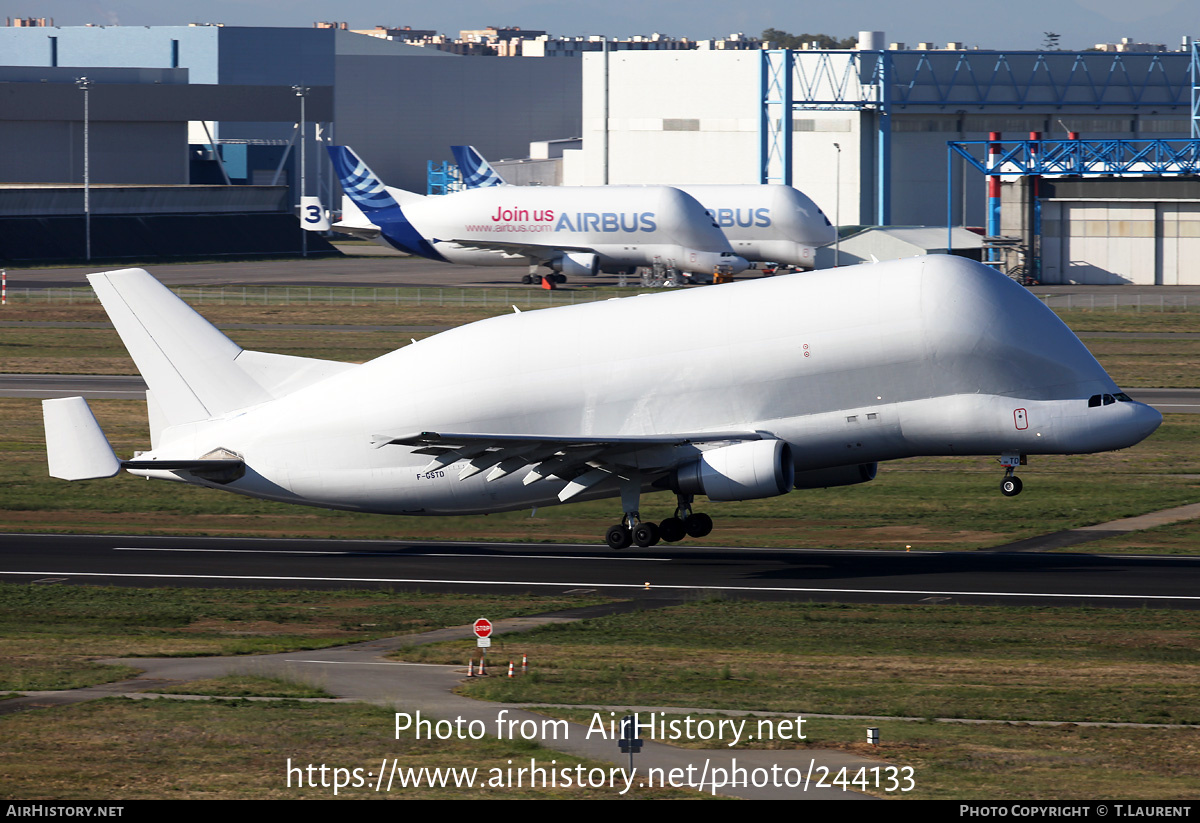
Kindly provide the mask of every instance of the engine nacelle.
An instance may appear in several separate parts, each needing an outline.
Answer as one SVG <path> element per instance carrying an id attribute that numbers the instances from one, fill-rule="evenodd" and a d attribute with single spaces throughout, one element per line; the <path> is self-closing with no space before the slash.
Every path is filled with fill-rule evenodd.
<path id="1" fill-rule="evenodd" d="M 804 471 L 795 473 L 794 482 L 794 489 L 807 489 L 824 488 L 857 484 L 873 480 L 877 473 L 878 463 L 859 464 Z"/>
<path id="2" fill-rule="evenodd" d="M 555 271 L 568 276 L 595 276 L 599 269 L 599 259 L 597 254 L 576 252 L 565 254 L 550 263 L 550 267 Z"/>
<path id="3" fill-rule="evenodd" d="M 756 499 L 781 495 L 791 491 L 794 479 L 794 468 L 789 445 L 782 440 L 763 440 L 740 443 L 708 450 L 702 453 L 699 459 L 676 470 L 673 487 L 677 492 L 685 494 L 702 494 L 715 501 L 732 501 Z"/>

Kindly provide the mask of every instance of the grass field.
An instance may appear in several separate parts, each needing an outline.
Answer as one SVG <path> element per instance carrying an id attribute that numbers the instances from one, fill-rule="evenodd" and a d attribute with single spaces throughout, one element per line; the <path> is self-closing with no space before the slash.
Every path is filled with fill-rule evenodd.
<path id="1" fill-rule="evenodd" d="M 468 682 L 463 693 L 496 701 L 697 707 L 777 711 L 791 717 L 823 713 L 881 718 L 854 720 L 808 717 L 804 743 L 752 743 L 762 748 L 813 747 L 838 748 L 914 768 L 916 789 L 903 795 L 913 799 L 1190 799 L 1200 792 L 1200 687 L 1200 613 L 1175 611 L 1026 608 L 973 608 L 942 605 L 868 606 L 710 601 L 544 628 L 506 639 L 506 648 L 492 650 L 500 659 L 528 653 L 532 668 L 527 676 Z M 433 662 L 462 656 L 466 645 L 450 643 L 402 651 L 403 659 Z M 1087 727 L 1080 722 L 1185 724 L 1185 728 Z M 548 715 L 587 721 L 592 710 L 542 709 Z M 884 746 L 874 750 L 863 742 L 867 725 L 879 727 Z M 988 719 L 1009 723 L 938 723 L 931 718 Z M 1029 721 L 1067 721 L 1065 725 L 1033 726 Z M 924 722 L 899 721 L 887 717 L 927 718 Z"/>
<path id="2" fill-rule="evenodd" d="M 0 583 L 0 689 L 28 690 L 72 688 L 124 679 L 133 674 L 127 667 L 101 666 L 90 661 L 99 658 L 124 657 L 242 655 L 252 662 L 252 655 L 333 646 L 469 623 L 485 612 L 496 619 L 584 605 L 598 601 L 577 597 L 522 598 L 364 591 L 233 591 L 217 589 L 150 589 L 107 587 L 67 587 Z"/>
<path id="3" fill-rule="evenodd" d="M 1017 721 L 1090 721 L 1200 725 L 1200 612 L 1144 609 L 987 608 L 946 605 L 876 606 L 712 600 L 549 627 L 498 639 L 491 655 L 502 660 L 528 653 L 535 675 L 510 680 L 502 677 L 469 682 L 463 693 L 491 700 L 516 702 L 645 705 L 928 718 L 945 717 Z M 422 662 L 458 662 L 470 651 L 466 641 L 407 649 L 396 656 Z"/>
<path id="4" fill-rule="evenodd" d="M 1200 688 L 1200 612 L 1139 609 L 983 608 L 946 605 L 875 606 L 709 600 L 543 628 L 495 638 L 492 661 L 529 653 L 531 674 L 469 682 L 464 693 L 481 698 L 543 704 L 688 706 L 716 712 L 749 709 L 805 716 L 805 739 L 750 743 L 748 748 L 837 748 L 913 768 L 915 790 L 890 797 L 961 799 L 1188 799 L 1200 792 Z M 283 768 L 288 758 L 352 768 L 376 767 L 382 757 L 402 758 L 404 766 L 493 768 L 510 758 L 574 760 L 521 743 L 392 740 L 392 714 L 370 707 L 231 701 L 188 703 L 111 700 L 0 717 L 0 795 L 11 798 L 290 797 Z M 201 591 L 0 585 L 0 656 L 37 668 L 29 653 L 82 659 L 113 653 L 193 654 L 246 649 L 249 641 L 265 649 L 414 626 L 433 627 L 499 608 L 482 598 L 399 596 L 375 592 Z M 177 689 L 208 694 L 313 696 L 311 686 L 244 675 Z M 472 644 L 461 642 L 405 649 L 405 660 L 461 663 Z M 527 596 L 521 605 L 532 612 L 562 607 L 561 599 Z M 1186 724 L 1185 728 L 1086 727 L 1081 722 Z M 880 727 L 883 746 L 874 750 L 864 743 L 866 725 Z M 931 722 L 945 717 L 1012 721 L 980 725 Z M 593 710 L 544 709 L 547 714 L 588 720 Z M 426 797 L 473 797 L 456 791 L 395 795 Z M 883 717 L 877 720 L 825 718 L 822 712 Z M 360 625 L 392 614 L 396 622 L 375 628 Z M 1045 720 L 1069 722 L 1060 726 L 1029 725 Z M 706 744 L 725 749 L 730 738 Z M 489 798 L 519 796 L 493 790 Z M 610 793 L 550 795 L 603 797 Z"/>
<path id="5" fill-rule="evenodd" d="M 586 761 L 519 740 L 417 740 L 407 733 L 395 740 L 392 710 L 366 705 L 325 705 L 285 701 L 280 703 L 143 701 L 108 699 L 62 709 L 51 709 L 0 718 L 4 754 L 0 764 L 0 797 L 25 801 L 51 800 L 334 799 L 599 799 L 620 799 L 613 789 L 581 788 L 402 788 L 394 781 L 391 790 L 376 790 L 376 774 L 383 769 L 476 769 L 478 784 L 502 777 L 511 764 L 528 767 L 531 760 L 554 769 L 598 768 L 607 773 L 613 764 Z M 630 799 L 694 799 L 706 796 L 682 789 L 646 790 L 625 796 Z M 320 770 L 313 771 L 316 786 L 298 786 L 308 764 L 328 766 L 324 788 Z M 342 776 L 351 784 L 334 793 L 334 768 L 347 770 Z"/>
<path id="6" fill-rule="evenodd" d="M 1191 801 L 1200 791 L 1195 729 L 1089 727 L 1080 725 L 1038 726 L 1020 723 L 979 725 L 879 720 L 848 720 L 814 717 L 806 719 L 803 727 L 806 739 L 785 748 L 840 749 L 865 757 L 882 759 L 898 768 L 911 767 L 911 789 L 898 778 L 892 791 L 869 790 L 876 796 L 910 800 L 1067 801 L 1092 801 L 1121 798 L 1151 801 Z M 593 711 L 541 708 L 545 715 L 588 723 Z M 666 714 L 656 720 L 671 722 L 730 719 L 728 714 Z M 864 741 L 867 726 L 880 728 L 881 745 L 875 748 Z M 735 748 L 780 749 L 786 746 L 756 743 Z M 859 775 L 852 769 L 846 776 L 851 792 L 863 789 L 852 782 Z M 757 729 L 755 720 L 746 728 Z M 870 783 L 870 772 L 862 776 Z"/>

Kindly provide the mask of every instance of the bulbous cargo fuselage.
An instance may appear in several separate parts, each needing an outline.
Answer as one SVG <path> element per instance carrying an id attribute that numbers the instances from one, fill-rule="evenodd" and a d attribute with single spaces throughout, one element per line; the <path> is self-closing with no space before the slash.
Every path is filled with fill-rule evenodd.
<path id="1" fill-rule="evenodd" d="M 725 234 L 736 253 L 750 261 L 772 261 L 804 269 L 813 269 L 815 249 L 833 243 L 836 238 L 836 230 L 826 216 L 806 194 L 790 186 L 775 184 L 763 185 L 697 184 L 677 186 L 700 202 Z"/>
<path id="2" fill-rule="evenodd" d="M 438 431 L 538 436 L 651 437 L 686 432 L 751 432 L 785 442 L 797 473 L 919 455 L 1090 452 L 1129 447 L 1155 430 L 1162 416 L 1144 404 L 1123 401 L 1090 407 L 1090 396 L 1119 394 L 1115 384 L 1070 330 L 1026 290 L 984 266 L 957 257 L 928 257 L 501 316 L 445 332 L 227 420 L 164 432 L 162 452 L 204 454 L 220 447 L 245 456 L 247 476 L 225 488 L 254 495 L 347 509 L 424 514 L 485 512 L 556 503 L 569 480 L 552 476 L 528 484 L 524 470 L 489 481 L 484 472 L 461 478 L 458 464 L 430 470 L 430 451 L 380 443 L 404 433 Z M 663 466 L 693 458 L 703 447 L 683 444 L 675 459 L 657 447 L 629 453 L 630 465 Z M 617 479 L 597 484 L 576 499 L 616 495 Z"/>

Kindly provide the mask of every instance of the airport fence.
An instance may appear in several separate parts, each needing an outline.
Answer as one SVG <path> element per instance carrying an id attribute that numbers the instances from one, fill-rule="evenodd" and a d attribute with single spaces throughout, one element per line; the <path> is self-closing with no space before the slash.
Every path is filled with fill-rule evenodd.
<path id="1" fill-rule="evenodd" d="M 542 308 L 586 303 L 649 292 L 633 288 L 557 289 L 553 290 L 532 288 L 515 289 L 410 287 L 354 288 L 285 286 L 263 287 L 247 286 L 213 286 L 209 287 L 175 287 L 170 290 L 191 305 L 339 305 L 343 306 L 390 305 L 445 307 L 496 307 Z M 93 291 L 85 288 L 19 288 L 8 287 L 7 301 L 14 303 L 98 303 Z"/>
<path id="2" fill-rule="evenodd" d="M 1189 302 L 1189 294 L 1185 292 L 1180 293 L 1124 294 L 1118 292 L 1104 293 L 1074 293 L 1043 295 L 1038 295 L 1039 299 L 1050 308 L 1061 311 L 1193 311 L 1200 310 L 1200 296 Z"/>
<path id="3" fill-rule="evenodd" d="M 332 305 L 351 306 L 364 305 L 494 307 L 542 308 L 577 304 L 663 291 L 659 289 L 605 287 L 577 289 L 393 287 L 205 286 L 201 287 L 177 287 L 170 289 L 191 305 Z M 1096 293 L 1067 293 L 1036 295 L 1044 304 L 1057 311 L 1170 312 L 1200 311 L 1200 294 L 1193 299 L 1188 293 L 1165 290 L 1153 294 L 1125 293 L 1115 290 Z M 96 303 L 95 294 L 89 288 L 54 288 L 8 287 L 6 300 L 12 303 Z"/>

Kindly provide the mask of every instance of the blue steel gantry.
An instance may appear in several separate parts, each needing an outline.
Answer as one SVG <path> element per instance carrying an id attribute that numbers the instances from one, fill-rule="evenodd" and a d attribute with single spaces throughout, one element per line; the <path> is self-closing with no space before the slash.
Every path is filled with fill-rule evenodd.
<path id="1" fill-rule="evenodd" d="M 898 111 L 961 111 L 1031 110 L 1070 113 L 1116 108 L 1138 111 L 1182 111 L 1190 96 L 1194 139 L 1200 118 L 1200 84 L 1196 42 L 1190 52 L 1149 53 L 948 51 L 806 51 L 774 50 L 762 52 L 760 88 L 760 182 L 792 183 L 792 141 L 794 112 L 806 110 L 852 110 L 873 112 L 875 121 L 875 223 L 887 224 L 890 216 L 891 117 Z"/>

